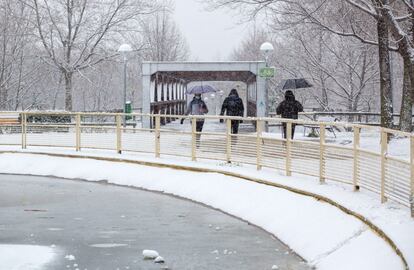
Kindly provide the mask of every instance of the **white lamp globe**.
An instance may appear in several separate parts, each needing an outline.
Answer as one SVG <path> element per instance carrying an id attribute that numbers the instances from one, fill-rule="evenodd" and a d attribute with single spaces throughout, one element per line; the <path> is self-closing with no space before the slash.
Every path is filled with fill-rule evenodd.
<path id="1" fill-rule="evenodd" d="M 274 49 L 273 45 L 269 42 L 264 42 L 260 47 L 260 51 L 261 51 L 265 53 L 269 53 L 273 51 Z"/>
<path id="2" fill-rule="evenodd" d="M 128 44 L 123 44 L 119 47 L 118 51 L 124 58 L 126 57 L 128 53 L 133 51 L 132 47 Z"/>

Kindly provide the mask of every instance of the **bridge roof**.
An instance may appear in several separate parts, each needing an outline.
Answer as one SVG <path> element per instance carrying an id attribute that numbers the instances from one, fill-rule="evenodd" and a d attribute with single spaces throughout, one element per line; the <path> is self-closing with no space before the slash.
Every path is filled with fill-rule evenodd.
<path id="1" fill-rule="evenodd" d="M 261 61 L 232 61 L 228 62 L 143 62 L 142 67 L 143 75 L 149 75 L 153 81 L 157 75 L 165 76 L 166 78 L 181 79 L 187 82 L 196 81 L 241 81 L 245 82 L 250 81 L 255 81 L 261 67 L 265 67 L 265 62 Z"/>

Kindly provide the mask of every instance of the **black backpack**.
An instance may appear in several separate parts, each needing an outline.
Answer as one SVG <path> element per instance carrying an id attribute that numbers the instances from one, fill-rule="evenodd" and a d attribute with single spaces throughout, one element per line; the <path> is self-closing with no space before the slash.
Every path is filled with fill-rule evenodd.
<path id="1" fill-rule="evenodd" d="M 236 108 L 238 105 L 238 103 L 236 99 L 234 98 L 230 98 L 228 102 L 228 108 L 231 110 L 237 109 Z"/>

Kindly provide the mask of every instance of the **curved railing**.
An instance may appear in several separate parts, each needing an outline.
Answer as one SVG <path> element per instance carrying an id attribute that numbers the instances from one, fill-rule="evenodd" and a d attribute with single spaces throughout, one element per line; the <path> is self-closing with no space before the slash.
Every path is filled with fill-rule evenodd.
<path id="1" fill-rule="evenodd" d="M 351 185 L 355 191 L 365 189 L 377 193 L 382 202 L 390 200 L 411 208 L 411 213 L 414 218 L 414 138 L 412 134 L 384 128 L 338 122 L 329 123 L 275 118 L 252 118 L 209 116 L 151 115 L 145 114 L 81 113 L 31 112 L 0 112 L 0 141 L 0 145 L 15 145 L 23 148 L 50 147 L 72 148 L 78 151 L 85 149 L 98 149 L 113 150 L 119 152 L 130 152 L 149 153 L 156 157 L 169 156 L 188 158 L 194 161 L 198 159 L 209 159 L 255 166 L 259 170 L 264 167 L 286 171 L 286 175 L 296 173 L 318 177 L 320 182 L 335 181 Z M 283 139 L 280 132 L 282 123 L 286 123 L 288 132 L 293 124 L 297 126 L 296 139 Z M 231 121 L 242 121 L 239 134 L 231 134 Z M 202 133 L 196 132 L 196 119 L 203 119 L 207 122 Z M 18 121 L 1 121 L 1 119 L 10 119 L 9 115 L 18 115 Z M 152 128 L 142 128 L 142 122 L 151 123 Z M 165 118 L 172 122 L 168 125 L 160 126 Z M 302 133 L 305 128 L 313 137 L 304 136 Z M 189 119 L 182 125 L 178 124 L 182 118 Z M 220 124 L 219 119 L 224 119 L 224 123 Z"/>

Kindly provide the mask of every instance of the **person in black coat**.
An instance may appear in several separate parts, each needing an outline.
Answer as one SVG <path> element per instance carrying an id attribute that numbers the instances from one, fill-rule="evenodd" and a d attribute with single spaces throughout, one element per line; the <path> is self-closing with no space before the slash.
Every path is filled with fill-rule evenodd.
<path id="1" fill-rule="evenodd" d="M 303 107 L 301 103 L 295 99 L 295 97 L 292 91 L 288 90 L 285 94 L 285 100 L 280 103 L 276 109 L 276 113 L 282 117 L 283 118 L 294 119 L 298 119 L 298 114 L 299 112 L 303 112 Z M 287 139 L 287 132 L 286 128 L 287 124 L 286 123 L 282 123 L 283 127 L 283 138 Z M 292 132 L 291 136 L 293 140 L 295 129 L 295 124 L 292 124 Z"/>
<path id="2" fill-rule="evenodd" d="M 232 89 L 230 92 L 229 96 L 223 102 L 220 115 L 224 115 L 225 111 L 227 116 L 241 116 L 241 118 L 244 114 L 244 107 L 242 99 L 240 98 L 236 89 Z M 239 123 L 242 121 L 238 120 L 232 120 L 231 123 L 232 133 L 234 134 L 238 134 Z M 221 124 L 223 121 L 223 119 L 220 119 Z"/>

